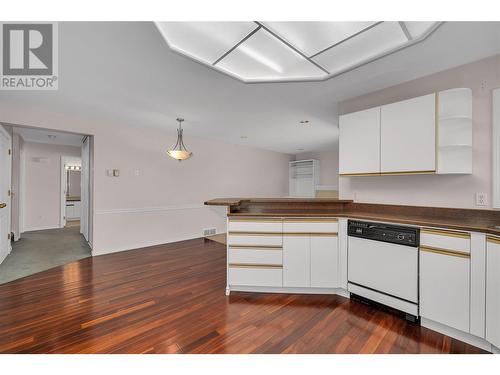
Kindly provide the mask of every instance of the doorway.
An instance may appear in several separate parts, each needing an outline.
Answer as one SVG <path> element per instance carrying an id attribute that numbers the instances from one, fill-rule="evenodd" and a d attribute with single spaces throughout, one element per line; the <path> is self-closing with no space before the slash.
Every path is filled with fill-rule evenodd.
<path id="1" fill-rule="evenodd" d="M 7 147 L 10 153 L 7 158 L 0 159 L 9 169 L 2 167 L 0 171 L 1 176 L 2 191 L 7 191 L 7 197 L 1 196 L 1 203 L 8 199 L 8 210 L 1 209 L 2 217 L 2 230 L 9 234 L 9 238 L 2 248 L 3 259 L 0 258 L 0 284 L 6 282 L 80 259 L 91 256 L 92 238 L 92 190 L 93 140 L 92 136 L 37 128 L 0 124 L 1 148 Z"/>

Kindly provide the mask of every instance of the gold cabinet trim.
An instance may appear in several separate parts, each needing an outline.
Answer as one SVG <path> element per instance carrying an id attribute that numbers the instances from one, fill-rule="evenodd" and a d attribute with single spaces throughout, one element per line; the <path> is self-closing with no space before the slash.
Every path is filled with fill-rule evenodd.
<path id="1" fill-rule="evenodd" d="M 381 172 L 359 173 L 344 173 L 338 175 L 348 177 L 351 176 L 374 176 L 395 175 L 405 175 L 426 174 L 435 174 L 437 170 L 424 170 L 420 171 L 402 171 L 396 172 L 398 171 L 392 172 Z"/>
<path id="2" fill-rule="evenodd" d="M 336 218 L 285 218 L 284 217 L 283 222 L 293 222 L 306 223 L 304 224 L 311 223 L 319 222 L 326 223 L 338 223 L 338 219 Z"/>
<path id="3" fill-rule="evenodd" d="M 487 242 L 496 244 L 500 244 L 500 237 L 488 236 L 487 237 Z"/>
<path id="4" fill-rule="evenodd" d="M 282 250 L 282 246 L 278 245 L 274 246 L 275 245 L 228 245 L 228 248 L 234 250 L 267 250 L 280 251 Z"/>
<path id="5" fill-rule="evenodd" d="M 230 217 L 229 222 L 244 222 L 263 223 L 278 223 L 282 221 L 282 219 L 280 218 L 267 218 L 263 219 L 257 218 L 231 218 Z"/>
<path id="6" fill-rule="evenodd" d="M 7 204 L 5 203 L 0 203 L 0 209 L 7 207 Z"/>
<path id="7" fill-rule="evenodd" d="M 454 251 L 445 249 L 430 247 L 425 246 L 421 246 L 420 249 L 421 251 L 439 254 L 443 255 L 459 257 L 466 258 L 470 258 L 470 254 L 465 252 Z"/>
<path id="8" fill-rule="evenodd" d="M 283 232 L 283 236 L 333 236 L 335 237 L 339 234 L 336 232 Z"/>
<path id="9" fill-rule="evenodd" d="M 252 268 L 271 269 L 282 269 L 283 267 L 282 265 L 274 264 L 254 264 L 236 263 L 232 263 L 228 264 L 229 269 L 230 268 Z"/>
<path id="10" fill-rule="evenodd" d="M 228 232 L 229 237 L 230 236 L 281 236 L 283 232 L 275 232 L 255 231 L 235 231 L 233 232 Z"/>
<path id="11" fill-rule="evenodd" d="M 470 233 L 465 232 L 453 231 L 449 231 L 436 229 L 428 228 L 422 228 L 420 232 L 422 235 L 422 233 L 427 234 L 441 235 L 451 237 L 470 239 Z"/>

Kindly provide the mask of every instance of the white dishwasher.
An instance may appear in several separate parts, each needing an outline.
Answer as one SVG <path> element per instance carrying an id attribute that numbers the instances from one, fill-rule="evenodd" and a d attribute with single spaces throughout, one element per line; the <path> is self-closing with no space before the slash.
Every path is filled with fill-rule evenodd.
<path id="1" fill-rule="evenodd" d="M 350 293 L 391 307 L 406 313 L 406 319 L 413 321 L 418 320 L 418 263 L 419 229 L 411 227 L 390 225 L 386 224 L 349 220 L 348 225 L 348 289 Z"/>

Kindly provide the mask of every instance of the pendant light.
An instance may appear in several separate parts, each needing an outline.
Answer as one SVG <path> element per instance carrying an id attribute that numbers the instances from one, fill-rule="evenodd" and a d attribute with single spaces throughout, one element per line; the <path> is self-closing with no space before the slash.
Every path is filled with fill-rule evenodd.
<path id="1" fill-rule="evenodd" d="M 179 122 L 179 127 L 177 131 L 177 141 L 173 149 L 168 150 L 167 153 L 169 156 L 179 161 L 185 160 L 191 157 L 192 153 L 187 150 L 183 142 L 183 130 L 181 125 L 184 120 L 183 118 L 178 118 L 175 120 Z"/>

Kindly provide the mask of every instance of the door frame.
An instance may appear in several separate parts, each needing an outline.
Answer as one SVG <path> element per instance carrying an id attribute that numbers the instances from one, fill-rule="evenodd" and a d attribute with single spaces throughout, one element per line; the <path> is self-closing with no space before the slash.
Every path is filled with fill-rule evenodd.
<path id="1" fill-rule="evenodd" d="M 12 232 L 11 221 L 11 200 L 12 202 L 11 194 L 9 194 L 6 199 L 7 207 L 6 206 L 7 212 L 7 232 L 10 236 Z M 11 186 L 12 180 L 11 182 L 12 164 L 12 151 L 9 152 L 9 157 L 8 167 L 7 171 L 1 171 L 0 173 L 6 173 L 8 180 L 7 188 L 10 192 L 12 188 Z M 11 134 L 7 131 L 1 123 L 0 125 L 0 133 L 7 138 L 8 142 L 8 149 L 12 150 L 12 138 Z M 2 263 L 6 256 L 11 253 L 12 249 L 12 244 L 10 240 L 8 240 L 7 251 L 6 255 L 0 254 L 0 263 Z"/>
<path id="2" fill-rule="evenodd" d="M 66 224 L 66 198 L 67 178 L 67 174 L 65 168 L 65 166 L 68 160 L 67 156 L 61 156 L 60 165 L 60 214 L 59 227 L 64 228 Z"/>

